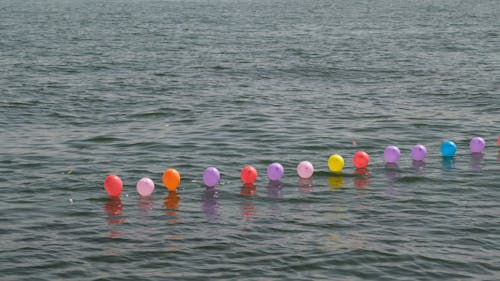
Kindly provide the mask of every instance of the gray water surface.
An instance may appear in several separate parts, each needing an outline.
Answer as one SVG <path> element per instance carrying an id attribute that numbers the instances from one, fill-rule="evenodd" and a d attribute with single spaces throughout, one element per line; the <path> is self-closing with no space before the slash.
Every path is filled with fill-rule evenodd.
<path id="1" fill-rule="evenodd" d="M 0 280 L 500 280 L 500 152 L 496 143 L 500 130 L 500 7 L 497 1 L 448 0 L 440 1 L 241 0 L 171 1 L 129 0 L 120 1 L 70 0 L 26 1 L 4 0 L 0 2 L 0 183 Z M 108 198 L 102 187 L 106 174 L 117 173 L 126 184 L 120 199 Z M 183 176 L 179 192 L 169 194 L 161 182 L 162 172 L 172 166 Z M 202 184 L 203 170 L 212 165 L 222 172 L 221 184 L 209 191 Z M 285 166 L 286 175 L 280 184 L 268 183 L 265 168 L 274 161 Z M 254 188 L 243 186 L 238 173 L 248 163 L 260 171 Z M 157 185 L 152 197 L 140 198 L 134 186 L 141 177 L 150 177 Z M 397 167 L 385 166 L 382 155 L 387 145 L 397 145 L 403 154 Z M 304 159 L 313 163 L 317 171 L 311 180 L 299 180 L 294 168 Z M 372 156 L 368 171 L 354 171 L 352 155 L 361 149 Z M 332 153 L 343 155 L 347 164 L 341 175 L 328 172 L 327 160 Z M 430 151 L 424 166 L 412 163 L 409 150 L 419 142 Z M 488 143 L 483 155 L 472 156 L 467 147 L 473 136 L 482 136 Z M 439 146 L 443 140 L 453 140 L 459 147 L 453 160 L 440 157 Z"/>

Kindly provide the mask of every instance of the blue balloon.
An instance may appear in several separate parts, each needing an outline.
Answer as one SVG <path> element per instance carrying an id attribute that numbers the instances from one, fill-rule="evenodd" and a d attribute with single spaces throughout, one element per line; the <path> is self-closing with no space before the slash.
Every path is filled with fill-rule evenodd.
<path id="1" fill-rule="evenodd" d="M 441 152 L 443 156 L 448 157 L 454 156 L 456 152 L 456 144 L 451 141 L 444 141 L 441 146 Z"/>

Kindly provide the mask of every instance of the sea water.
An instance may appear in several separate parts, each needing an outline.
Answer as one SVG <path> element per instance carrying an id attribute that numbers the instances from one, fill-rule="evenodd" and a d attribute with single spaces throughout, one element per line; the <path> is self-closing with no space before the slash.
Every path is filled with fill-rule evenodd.
<path id="1" fill-rule="evenodd" d="M 446 0 L 441 1 L 239 0 L 199 0 L 177 1 L 141 0 L 70 0 L 26 1 L 4 0 L 0 2 L 0 280 L 166 280 L 499 280 L 500 274 L 500 153 L 496 141 L 500 131 L 500 7 L 498 1 Z M 120 199 L 107 197 L 102 184 L 107 174 L 118 174 L 125 184 Z M 160 180 L 166 168 L 176 168 L 183 178 L 178 191 L 169 193 Z M 211 190 L 203 187 L 202 174 L 207 166 L 217 167 L 221 173 L 221 183 Z M 136 181 L 147 176 L 157 183 L 153 196 L 141 198 L 135 190 Z M 244 165 L 253 165 L 260 174 L 254 186 L 244 186 L 238 176 Z M 273 162 L 282 163 L 286 174 L 280 183 L 267 181 L 266 167 Z M 383 149 L 391 144 L 401 149 L 401 159 L 395 166 L 383 163 Z M 356 151 L 364 151 L 372 157 L 367 171 L 355 170 L 351 160 Z M 346 164 L 341 174 L 330 173 L 326 164 L 331 154 L 343 155 Z M 300 161 L 310 161 L 317 170 L 311 179 L 299 179 L 295 170 Z M 474 136 L 482 136 L 488 143 L 483 155 L 471 155 L 467 145 Z M 429 150 L 425 163 L 412 163 L 409 150 L 419 142 Z M 441 158 L 439 147 L 445 139 L 457 143 L 457 153 L 453 159 Z"/>

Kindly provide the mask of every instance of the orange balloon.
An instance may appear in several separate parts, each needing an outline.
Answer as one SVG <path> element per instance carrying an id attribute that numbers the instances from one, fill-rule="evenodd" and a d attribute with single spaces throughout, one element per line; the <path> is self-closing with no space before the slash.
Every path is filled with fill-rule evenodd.
<path id="1" fill-rule="evenodd" d="M 116 175 L 108 175 L 105 179 L 104 183 L 104 187 L 109 196 L 117 197 L 120 196 L 121 193 L 123 189 L 123 184 L 121 179 Z"/>
<path id="2" fill-rule="evenodd" d="M 169 168 L 163 173 L 162 180 L 167 189 L 171 191 L 175 191 L 179 185 L 180 183 L 181 178 L 179 173 L 176 169 Z"/>

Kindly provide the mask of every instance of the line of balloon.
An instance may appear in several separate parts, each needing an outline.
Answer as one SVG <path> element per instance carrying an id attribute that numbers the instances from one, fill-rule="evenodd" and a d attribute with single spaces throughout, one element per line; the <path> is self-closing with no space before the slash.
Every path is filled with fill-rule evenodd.
<path id="1" fill-rule="evenodd" d="M 123 181 L 116 175 L 109 175 L 105 178 L 104 185 L 105 190 L 110 196 L 119 197 L 123 189 Z M 169 168 L 163 173 L 162 180 L 166 188 L 170 191 L 175 191 L 178 187 L 181 181 L 181 177 L 179 172 L 173 168 Z M 205 169 L 203 176 L 203 183 L 208 187 L 214 187 L 220 182 L 220 173 L 216 167 L 209 167 Z M 147 196 L 151 195 L 155 187 L 154 182 L 148 178 L 142 178 L 137 182 L 136 187 L 138 193 L 142 196 Z M 272 181 L 280 181 L 285 173 L 283 166 L 279 163 L 273 163 L 268 166 L 267 171 L 268 178 Z M 240 173 L 240 178 L 244 184 L 251 184 L 256 181 L 258 174 L 257 170 L 252 166 L 245 166 Z M 332 154 L 328 160 L 328 166 L 330 171 L 334 173 L 341 173 L 344 167 L 344 158 L 337 154 Z M 365 152 L 359 151 L 354 154 L 352 161 L 354 166 L 358 169 L 363 169 L 367 167 L 370 161 L 370 156 Z M 296 168 L 299 178 L 311 178 L 314 172 L 314 167 L 309 161 L 301 161 Z M 399 148 L 395 146 L 387 146 L 384 151 L 384 159 L 386 163 L 397 163 L 401 155 Z M 471 153 L 482 153 L 486 147 L 486 143 L 484 139 L 480 137 L 475 137 L 470 141 L 469 148 Z M 452 157 L 456 154 L 457 147 L 455 143 L 451 141 L 444 141 L 440 146 L 441 154 L 445 157 Z M 425 146 L 418 144 L 412 148 L 410 155 L 414 161 L 423 161 L 427 155 L 427 150 Z M 498 138 L 498 144 L 500 147 L 500 135 Z"/>

